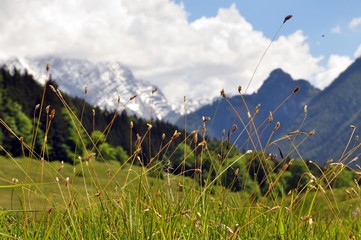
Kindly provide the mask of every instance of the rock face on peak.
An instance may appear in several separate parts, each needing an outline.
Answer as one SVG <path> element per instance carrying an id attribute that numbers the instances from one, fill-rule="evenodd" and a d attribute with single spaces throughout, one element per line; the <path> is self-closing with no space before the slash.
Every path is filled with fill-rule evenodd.
<path id="1" fill-rule="evenodd" d="M 33 76 L 39 83 L 44 84 L 46 77 L 45 67 L 48 62 L 51 65 L 50 72 L 52 79 L 56 81 L 59 86 L 60 90 L 65 92 L 72 96 L 84 98 L 90 103 L 98 106 L 103 109 L 113 110 L 118 109 L 119 111 L 126 109 L 128 113 L 136 115 L 145 119 L 155 119 L 173 122 L 181 116 L 181 113 L 177 107 L 171 105 L 158 87 L 147 82 L 138 79 L 134 77 L 130 69 L 118 62 L 99 62 L 95 63 L 90 61 L 77 59 L 65 59 L 52 57 L 46 58 L 35 58 L 29 59 L 13 58 L 1 63 L 11 70 L 15 68 L 21 71 L 26 71 Z M 86 86 L 89 92 L 85 95 L 84 90 Z M 136 96 L 134 99 L 130 100 L 132 96 Z"/>

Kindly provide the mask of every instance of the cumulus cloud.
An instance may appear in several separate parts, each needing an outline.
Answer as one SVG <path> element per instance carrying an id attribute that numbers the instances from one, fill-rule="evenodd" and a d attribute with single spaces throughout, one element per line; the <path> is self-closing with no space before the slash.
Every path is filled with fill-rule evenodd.
<path id="1" fill-rule="evenodd" d="M 353 60 L 350 57 L 346 56 L 335 55 L 331 55 L 328 60 L 327 65 L 327 66 L 317 73 L 314 81 L 313 82 L 314 85 L 322 89 L 326 87 L 343 71 L 351 64 Z"/>
<path id="2" fill-rule="evenodd" d="M 246 86 L 257 64 L 271 40 L 258 31 L 240 14 L 235 5 L 219 10 L 215 17 L 204 17 L 191 22 L 187 21 L 187 13 L 182 4 L 177 4 L 170 0 L 154 0 L 150 1 L 138 0 L 107 1 L 89 0 L 54 0 L 44 1 L 40 0 L 22 1 L 2 0 L 0 4 L 0 44 L 2 48 L 0 57 L 55 55 L 63 57 L 82 58 L 93 60 L 119 61 L 131 68 L 136 77 L 149 81 L 159 86 L 170 100 L 180 102 L 185 94 L 189 98 L 213 97 L 219 95 L 220 89 L 224 88 L 227 93 L 236 93 L 238 85 Z M 325 68 L 320 65 L 321 57 L 313 57 L 310 51 L 306 36 L 299 30 L 287 36 L 281 36 L 275 40 L 256 73 L 248 92 L 256 91 L 274 68 L 281 68 L 296 78 L 310 79 L 319 87 L 325 86 L 349 60 L 343 57 L 332 56 Z M 285 24 L 292 24 L 291 20 Z"/>
<path id="3" fill-rule="evenodd" d="M 351 29 L 355 29 L 359 27 L 361 24 L 361 17 L 357 18 L 353 18 L 349 24 L 349 28 Z"/>
<path id="4" fill-rule="evenodd" d="M 360 44 L 354 55 L 355 58 L 357 58 L 361 57 L 361 44 Z"/>

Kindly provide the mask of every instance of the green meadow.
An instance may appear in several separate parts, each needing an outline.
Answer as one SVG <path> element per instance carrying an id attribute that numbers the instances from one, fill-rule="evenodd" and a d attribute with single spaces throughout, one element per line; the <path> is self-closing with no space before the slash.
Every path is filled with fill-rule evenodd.
<path id="1" fill-rule="evenodd" d="M 240 125 L 229 123 L 231 127 L 222 139 L 210 139 L 207 134 L 207 128 L 211 122 L 211 117 L 203 116 L 198 129 L 177 129 L 170 124 L 127 116 L 125 111 L 106 112 L 91 106 L 81 99 L 73 99 L 60 92 L 49 73 L 50 65 L 46 65 L 48 80 L 44 86 L 36 85 L 29 74 L 11 73 L 3 68 L 0 72 L 0 239 L 206 239 L 361 239 L 361 209 L 360 168 L 356 163 L 358 156 L 353 156 L 361 144 L 352 142 L 355 126 L 351 125 L 352 133 L 339 160 L 320 165 L 314 162 L 302 159 L 299 148 L 314 135 L 317 129 L 306 133 L 300 130 L 307 119 L 307 104 L 304 108 L 304 116 L 298 129 L 280 137 L 275 137 L 281 123 L 273 120 L 274 114 L 290 99 L 300 91 L 300 87 L 294 88 L 258 126 L 255 122 L 262 104 L 250 110 L 239 85 L 238 90 L 248 116 L 241 116 L 235 105 L 230 102 L 224 90 L 220 91 L 221 99 L 227 103 Z M 264 133 L 269 133 L 267 142 L 263 147 L 260 140 Z M 237 146 L 237 138 L 248 137 L 242 146 Z M 291 146 L 287 152 L 281 142 L 289 142 Z M 288 15 L 274 37 L 292 16 Z M 255 72 L 272 43 L 272 41 L 257 65 Z"/>
<path id="2" fill-rule="evenodd" d="M 72 165 L 66 163 L 41 161 L 27 158 L 7 158 L 1 157 L 0 162 L 2 167 L 0 172 L 1 210 L 0 230 L 2 239 L 162 239 L 343 239 L 360 237 L 360 190 L 358 186 L 338 189 L 325 189 L 317 183 L 318 179 L 306 186 L 300 194 L 293 190 L 286 195 L 276 198 L 260 198 L 241 192 L 233 192 L 212 182 L 200 186 L 196 179 L 167 173 L 161 178 L 149 176 L 151 169 L 127 163 L 123 164 L 113 161 L 105 163 L 91 159 Z"/>

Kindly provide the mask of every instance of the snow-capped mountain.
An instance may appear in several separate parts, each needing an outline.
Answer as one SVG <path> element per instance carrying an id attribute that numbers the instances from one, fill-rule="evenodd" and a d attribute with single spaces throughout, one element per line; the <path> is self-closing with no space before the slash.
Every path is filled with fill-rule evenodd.
<path id="1" fill-rule="evenodd" d="M 165 120 L 174 123 L 180 116 L 184 114 L 184 107 L 170 104 L 160 89 L 148 82 L 137 79 L 134 77 L 130 69 L 118 62 L 99 62 L 95 63 L 87 60 L 71 59 L 64 59 L 52 57 L 46 58 L 13 58 L 6 61 L 1 64 L 6 66 L 10 71 L 15 68 L 22 72 L 26 70 L 29 74 L 33 75 L 36 80 L 42 84 L 46 81 L 46 74 L 45 67 L 48 62 L 51 66 L 50 71 L 52 78 L 57 82 L 60 90 L 67 93 L 72 96 L 84 98 L 90 103 L 98 106 L 103 109 L 114 110 L 118 107 L 118 96 L 120 100 L 119 110 L 125 109 L 130 113 L 146 119 L 156 118 L 160 120 Z M 202 105 L 205 101 L 187 101 L 187 113 L 194 111 Z M 89 92 L 85 95 L 84 90 L 86 86 Z M 135 99 L 129 99 L 136 95 Z"/>

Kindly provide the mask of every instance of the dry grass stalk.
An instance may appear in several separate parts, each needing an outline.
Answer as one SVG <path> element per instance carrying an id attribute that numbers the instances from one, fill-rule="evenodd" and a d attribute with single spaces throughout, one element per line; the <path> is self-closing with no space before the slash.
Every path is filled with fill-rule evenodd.
<path id="1" fill-rule="evenodd" d="M 46 72 L 48 73 L 50 69 L 51 66 L 50 63 L 46 63 Z"/>
<path id="2" fill-rule="evenodd" d="M 293 90 L 293 94 L 297 93 L 300 89 L 300 86 L 298 86 Z"/>
<path id="3" fill-rule="evenodd" d="M 221 96 L 224 98 L 226 98 L 226 95 L 224 90 L 223 88 L 220 92 Z"/>
<path id="4" fill-rule="evenodd" d="M 137 133 L 136 136 L 136 142 L 135 144 L 138 148 L 140 144 L 142 139 L 140 135 Z"/>
<path id="5" fill-rule="evenodd" d="M 209 117 L 202 116 L 202 121 L 205 122 L 211 120 L 211 118 Z"/>
<path id="6" fill-rule="evenodd" d="M 196 130 L 192 132 L 194 136 L 194 143 L 197 144 L 198 140 L 198 130 Z"/>
<path id="7" fill-rule="evenodd" d="M 197 145 L 199 146 L 206 146 L 206 142 L 207 144 L 206 140 L 204 140 Z"/>
<path id="8" fill-rule="evenodd" d="M 70 178 L 68 177 L 66 177 L 65 182 L 65 186 L 68 186 L 70 183 Z"/>
<path id="9" fill-rule="evenodd" d="M 38 110 L 40 108 L 40 104 L 37 104 L 34 109 L 34 111 Z"/>
<path id="10" fill-rule="evenodd" d="M 277 131 L 278 130 L 280 126 L 280 122 L 277 122 L 274 128 L 274 131 Z"/>
<path id="11" fill-rule="evenodd" d="M 49 114 L 50 106 L 49 104 L 47 107 L 46 105 L 46 109 L 45 107 L 46 110 L 46 113 Z"/>
<path id="12" fill-rule="evenodd" d="M 294 16 L 292 15 L 287 15 L 284 19 L 283 24 L 289 20 Z"/>
<path id="13" fill-rule="evenodd" d="M 52 110 L 49 117 L 50 117 L 50 120 L 53 120 L 55 116 L 55 109 L 52 109 Z"/>
<path id="14" fill-rule="evenodd" d="M 313 130 L 310 132 L 309 132 L 308 136 L 310 136 L 314 135 L 316 130 L 315 129 Z"/>
<path id="15" fill-rule="evenodd" d="M 269 123 L 273 122 L 273 115 L 271 111 L 270 111 L 269 115 L 268 120 Z"/>
<path id="16" fill-rule="evenodd" d="M 50 89 L 55 93 L 57 93 L 57 92 L 54 86 L 53 85 L 49 85 Z"/>
<path id="17" fill-rule="evenodd" d="M 202 126 L 202 134 L 203 138 L 204 138 L 207 130 L 205 122 L 204 122 Z"/>
<path id="18" fill-rule="evenodd" d="M 257 116 L 260 108 L 261 106 L 261 104 L 258 104 L 255 109 L 254 114 L 254 116 Z"/>
<path id="19" fill-rule="evenodd" d="M 296 135 L 300 134 L 300 130 L 297 130 L 290 132 L 289 135 Z"/>
<path id="20" fill-rule="evenodd" d="M 178 132 L 176 129 L 174 133 L 172 136 L 172 140 L 180 136 L 181 134 L 181 132 Z"/>
<path id="21" fill-rule="evenodd" d="M 235 124 L 234 123 L 231 130 L 231 134 L 233 134 L 238 128 L 239 127 Z"/>
<path id="22" fill-rule="evenodd" d="M 61 100 L 63 99 L 63 97 L 59 89 L 57 90 L 56 91 L 58 95 Z"/>

